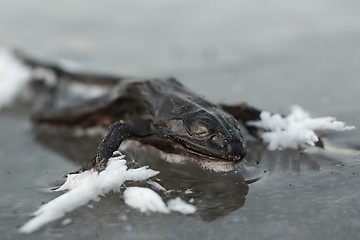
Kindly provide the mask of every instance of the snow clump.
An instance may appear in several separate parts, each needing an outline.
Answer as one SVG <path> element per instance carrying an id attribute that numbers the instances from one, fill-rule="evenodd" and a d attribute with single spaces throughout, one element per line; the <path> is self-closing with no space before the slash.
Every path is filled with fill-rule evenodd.
<path id="1" fill-rule="evenodd" d="M 296 149 L 300 147 L 310 146 L 314 146 L 319 139 L 315 132 L 316 131 L 327 130 L 342 131 L 351 130 L 355 128 L 354 126 L 346 126 L 345 122 L 338 121 L 333 117 L 311 118 L 309 113 L 297 105 L 291 107 L 291 111 L 290 114 L 284 117 L 279 114 L 273 114 L 265 111 L 261 112 L 260 119 L 259 121 L 248 121 L 246 125 L 260 128 L 260 136 L 263 141 L 268 144 L 268 149 L 271 150 L 290 148 Z"/>

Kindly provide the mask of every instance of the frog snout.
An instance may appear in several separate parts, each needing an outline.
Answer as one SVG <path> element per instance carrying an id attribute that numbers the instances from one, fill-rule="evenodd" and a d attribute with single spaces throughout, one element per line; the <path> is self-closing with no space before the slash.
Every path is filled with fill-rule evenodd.
<path id="1" fill-rule="evenodd" d="M 246 151 L 246 145 L 245 141 L 241 138 L 227 138 L 222 135 L 218 135 L 211 138 L 211 142 L 214 144 L 213 147 L 214 150 L 221 152 L 222 158 L 232 162 L 237 162 L 241 160 L 245 157 Z"/>
<path id="2" fill-rule="evenodd" d="M 247 149 L 246 144 L 244 140 L 239 140 L 241 141 L 233 141 L 229 142 L 227 146 L 228 154 L 228 158 L 230 161 L 237 162 L 241 160 L 245 157 Z"/>

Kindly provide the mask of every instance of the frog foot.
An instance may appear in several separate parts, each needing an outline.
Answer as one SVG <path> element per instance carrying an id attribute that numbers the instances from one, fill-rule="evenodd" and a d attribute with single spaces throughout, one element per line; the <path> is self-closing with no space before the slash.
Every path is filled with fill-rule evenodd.
<path id="1" fill-rule="evenodd" d="M 95 157 L 91 162 L 90 164 L 87 164 L 81 167 L 77 170 L 67 173 L 64 177 L 65 179 L 68 175 L 75 174 L 79 174 L 86 171 L 91 170 L 93 170 L 99 172 L 103 171 L 106 167 L 106 160 L 100 160 Z"/>

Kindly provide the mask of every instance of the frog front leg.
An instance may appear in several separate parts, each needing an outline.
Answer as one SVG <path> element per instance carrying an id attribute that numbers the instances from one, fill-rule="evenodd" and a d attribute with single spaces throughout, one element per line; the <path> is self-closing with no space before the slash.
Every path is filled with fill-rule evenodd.
<path id="1" fill-rule="evenodd" d="M 93 169 L 100 171 L 104 170 L 109 159 L 113 154 L 120 146 L 123 141 L 129 139 L 139 139 L 153 135 L 150 124 L 142 124 L 142 125 L 130 123 L 126 123 L 122 121 L 120 121 L 111 125 L 108 130 L 107 134 L 101 142 L 98 147 L 96 155 L 93 160 L 90 164 L 83 167 L 76 172 L 81 172 L 86 170 Z"/>

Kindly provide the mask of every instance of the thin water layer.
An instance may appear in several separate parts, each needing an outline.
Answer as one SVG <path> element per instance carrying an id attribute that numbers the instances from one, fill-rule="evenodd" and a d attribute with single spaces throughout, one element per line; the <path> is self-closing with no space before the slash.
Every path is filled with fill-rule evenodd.
<path id="1" fill-rule="evenodd" d="M 359 206 L 358 199 L 359 193 L 353 189 L 359 184 L 359 153 L 355 149 L 344 152 L 335 148 L 325 151 L 320 149 L 304 152 L 296 150 L 268 151 L 265 146 L 257 142 L 250 142 L 248 155 L 244 163 L 234 171 L 223 173 L 218 173 L 203 169 L 196 162 L 178 163 L 170 163 L 157 158 L 156 150 L 146 150 L 137 148 L 129 149 L 127 155 L 129 159 L 136 159 L 136 166 L 149 165 L 153 169 L 160 171 L 157 182 L 171 192 L 162 196 L 169 199 L 178 196 L 188 201 L 192 199 L 198 210 L 194 215 L 184 216 L 174 213 L 168 215 L 158 214 L 143 214 L 126 206 L 120 193 L 110 194 L 98 202 L 94 202 L 69 214 L 62 220 L 50 224 L 27 238 L 77 236 L 81 238 L 97 235 L 111 238 L 120 233 L 129 238 L 147 238 L 151 236 L 155 238 L 183 236 L 190 237 L 206 236 L 214 239 L 222 235 L 235 239 L 237 235 L 246 233 L 249 238 L 262 233 L 273 237 L 290 236 L 304 237 L 304 231 L 309 236 L 329 236 L 329 224 L 335 224 L 334 232 L 342 236 L 342 229 L 347 229 L 346 236 L 357 233 L 357 217 Z M 63 183 L 62 174 L 75 169 L 85 160 L 74 156 L 77 149 L 88 141 L 66 138 L 67 146 L 62 145 L 63 151 L 73 149 L 73 158 L 62 155 L 61 150 L 46 146 L 44 143 L 38 142 L 24 120 L 3 114 L 2 118 L 7 127 L 1 136 L 1 142 L 8 142 L 1 147 L 8 150 L 3 155 L 4 159 L 12 159 L 2 163 L 2 191 L 8 193 L 1 201 L 2 216 L 1 220 L 9 238 L 22 237 L 16 233 L 17 228 L 29 219 L 28 215 L 42 204 L 59 195 L 49 190 Z M 56 137 L 58 142 L 62 139 L 62 135 L 53 134 L 48 143 Z M 224 232 L 213 232 L 213 227 L 222 228 Z M 65 226 L 62 222 L 66 219 L 71 219 L 71 223 Z M 347 220 L 338 222 L 338 216 Z M 88 230 L 79 232 L 79 227 Z M 132 186 L 132 182 L 125 185 Z"/>

